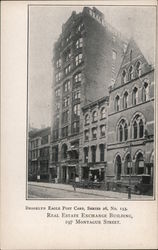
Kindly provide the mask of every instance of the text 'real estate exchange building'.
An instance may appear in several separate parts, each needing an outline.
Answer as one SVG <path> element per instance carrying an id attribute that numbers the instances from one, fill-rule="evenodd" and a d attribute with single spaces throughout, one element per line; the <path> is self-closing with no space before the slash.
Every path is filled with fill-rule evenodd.
<path id="1" fill-rule="evenodd" d="M 52 116 L 51 137 L 50 160 L 50 179 L 56 176 L 59 182 L 65 182 L 67 183 L 74 180 L 75 176 L 79 176 L 79 179 L 86 175 L 85 168 L 82 167 L 83 163 L 83 146 L 82 142 L 83 132 L 83 123 L 84 119 L 82 109 L 84 106 L 96 101 L 104 96 L 108 95 L 108 88 L 111 81 L 115 81 L 126 46 L 119 34 L 105 22 L 103 14 L 95 8 L 84 7 L 82 12 L 78 14 L 74 11 L 66 23 L 62 25 L 62 32 L 54 46 L 53 66 L 54 70 L 53 89 Z"/>
<path id="2" fill-rule="evenodd" d="M 151 65 L 150 66 L 133 40 L 132 39 L 129 43 L 120 68 L 118 76 L 114 85 L 110 87 L 109 100 L 108 127 L 107 165 L 106 174 L 106 180 L 114 182 L 128 182 L 129 178 L 131 174 L 131 183 L 134 184 L 138 183 L 144 178 L 146 183 L 152 184 L 153 180 L 154 164 L 154 71 Z"/>

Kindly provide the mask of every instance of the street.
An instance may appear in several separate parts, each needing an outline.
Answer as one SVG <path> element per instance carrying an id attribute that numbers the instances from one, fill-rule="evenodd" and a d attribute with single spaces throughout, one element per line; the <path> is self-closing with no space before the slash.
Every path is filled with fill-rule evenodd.
<path id="1" fill-rule="evenodd" d="M 50 188 L 38 186 L 35 186 L 31 184 L 29 184 L 28 187 L 28 198 L 65 198 L 63 199 L 68 198 L 89 198 L 87 199 L 93 198 L 97 199 L 99 198 L 103 198 L 102 196 L 94 195 L 96 194 L 82 193 L 77 191 L 77 188 L 75 192 L 72 187 L 72 191 L 68 190 L 59 189 L 55 188 Z"/>
<path id="2" fill-rule="evenodd" d="M 110 191 L 93 189 L 76 188 L 76 192 L 72 186 L 72 185 L 53 183 L 32 182 L 28 182 L 28 198 L 35 199 L 66 199 L 92 199 L 113 200 L 128 200 L 128 194 L 126 193 L 122 193 Z M 131 199 L 134 200 L 152 200 L 153 198 L 152 196 L 140 195 L 132 194 Z"/>

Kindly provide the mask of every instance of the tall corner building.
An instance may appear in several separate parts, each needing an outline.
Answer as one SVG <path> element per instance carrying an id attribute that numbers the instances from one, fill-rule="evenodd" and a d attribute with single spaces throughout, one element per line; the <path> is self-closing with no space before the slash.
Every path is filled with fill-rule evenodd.
<path id="1" fill-rule="evenodd" d="M 79 152 L 83 151 L 82 139 L 83 127 L 83 116 L 81 111 L 84 106 L 98 99 L 108 95 L 108 89 L 115 81 L 126 47 L 126 43 L 123 42 L 119 34 L 105 22 L 103 14 L 95 8 L 84 7 L 82 12 L 78 14 L 74 11 L 66 23 L 62 25 L 62 32 L 54 46 L 53 60 L 54 76 L 53 82 L 52 113 L 51 138 L 50 163 L 50 180 L 53 178 L 57 178 L 59 182 L 68 183 L 74 180 L 75 176 L 81 177 L 81 170 L 82 154 Z"/>

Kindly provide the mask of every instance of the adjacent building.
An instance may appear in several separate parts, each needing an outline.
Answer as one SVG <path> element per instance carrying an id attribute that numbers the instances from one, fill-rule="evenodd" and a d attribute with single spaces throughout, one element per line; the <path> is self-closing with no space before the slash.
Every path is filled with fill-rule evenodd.
<path id="1" fill-rule="evenodd" d="M 107 163 L 107 133 L 108 125 L 107 121 L 108 117 L 108 107 L 109 97 L 107 96 L 83 107 L 82 110 L 84 119 L 83 124 L 83 130 L 82 145 L 80 154 L 82 155 L 81 176 L 81 180 L 88 180 L 95 181 L 104 182 Z"/>
<path id="2" fill-rule="evenodd" d="M 133 40 L 130 40 L 119 71 L 115 84 L 110 88 L 109 95 L 108 127 L 107 163 L 106 177 L 109 182 L 122 184 L 129 182 L 129 178 L 130 176 L 132 185 L 135 185 L 139 183 L 144 179 L 146 184 L 153 183 L 154 141 L 154 68 L 149 64 L 136 44 Z"/>
<path id="3" fill-rule="evenodd" d="M 28 172 L 29 178 L 30 180 L 34 180 L 49 181 L 49 172 L 50 148 L 50 137 L 51 131 L 50 127 L 46 127 L 48 128 L 38 129 L 34 129 L 29 132 L 29 154 L 28 152 L 29 162 Z"/>
<path id="4" fill-rule="evenodd" d="M 57 175 L 58 181 L 65 182 L 69 182 L 74 179 L 77 174 L 81 180 L 81 174 L 82 154 L 79 153 L 82 149 L 83 122 L 84 118 L 81 111 L 83 107 L 103 97 L 108 95 L 108 89 L 109 85 L 113 85 L 117 75 L 126 47 L 126 43 L 123 42 L 119 34 L 105 22 L 103 14 L 95 8 L 84 7 L 83 11 L 80 13 L 72 12 L 71 16 L 68 20 L 62 27 L 62 32 L 54 47 L 53 68 L 54 68 L 53 91 L 52 114 L 50 161 L 50 179 Z"/>

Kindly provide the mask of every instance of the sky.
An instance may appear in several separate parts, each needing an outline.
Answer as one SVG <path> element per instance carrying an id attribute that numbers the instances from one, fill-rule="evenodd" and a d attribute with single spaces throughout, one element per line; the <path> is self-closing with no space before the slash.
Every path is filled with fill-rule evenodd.
<path id="1" fill-rule="evenodd" d="M 28 113 L 29 123 L 31 127 L 41 128 L 43 127 L 50 126 L 51 116 L 51 100 L 53 76 L 52 57 L 53 59 L 53 45 L 61 33 L 62 24 L 66 22 L 74 10 L 78 13 L 82 11 L 83 7 L 84 6 L 30 6 L 29 13 L 29 55 L 28 60 L 29 64 L 28 77 L 28 101 L 29 111 Z M 155 7 L 149 6 L 95 6 L 104 14 L 105 20 L 123 34 L 127 38 L 133 37 L 149 63 L 154 64 L 156 25 L 156 11 Z"/>

